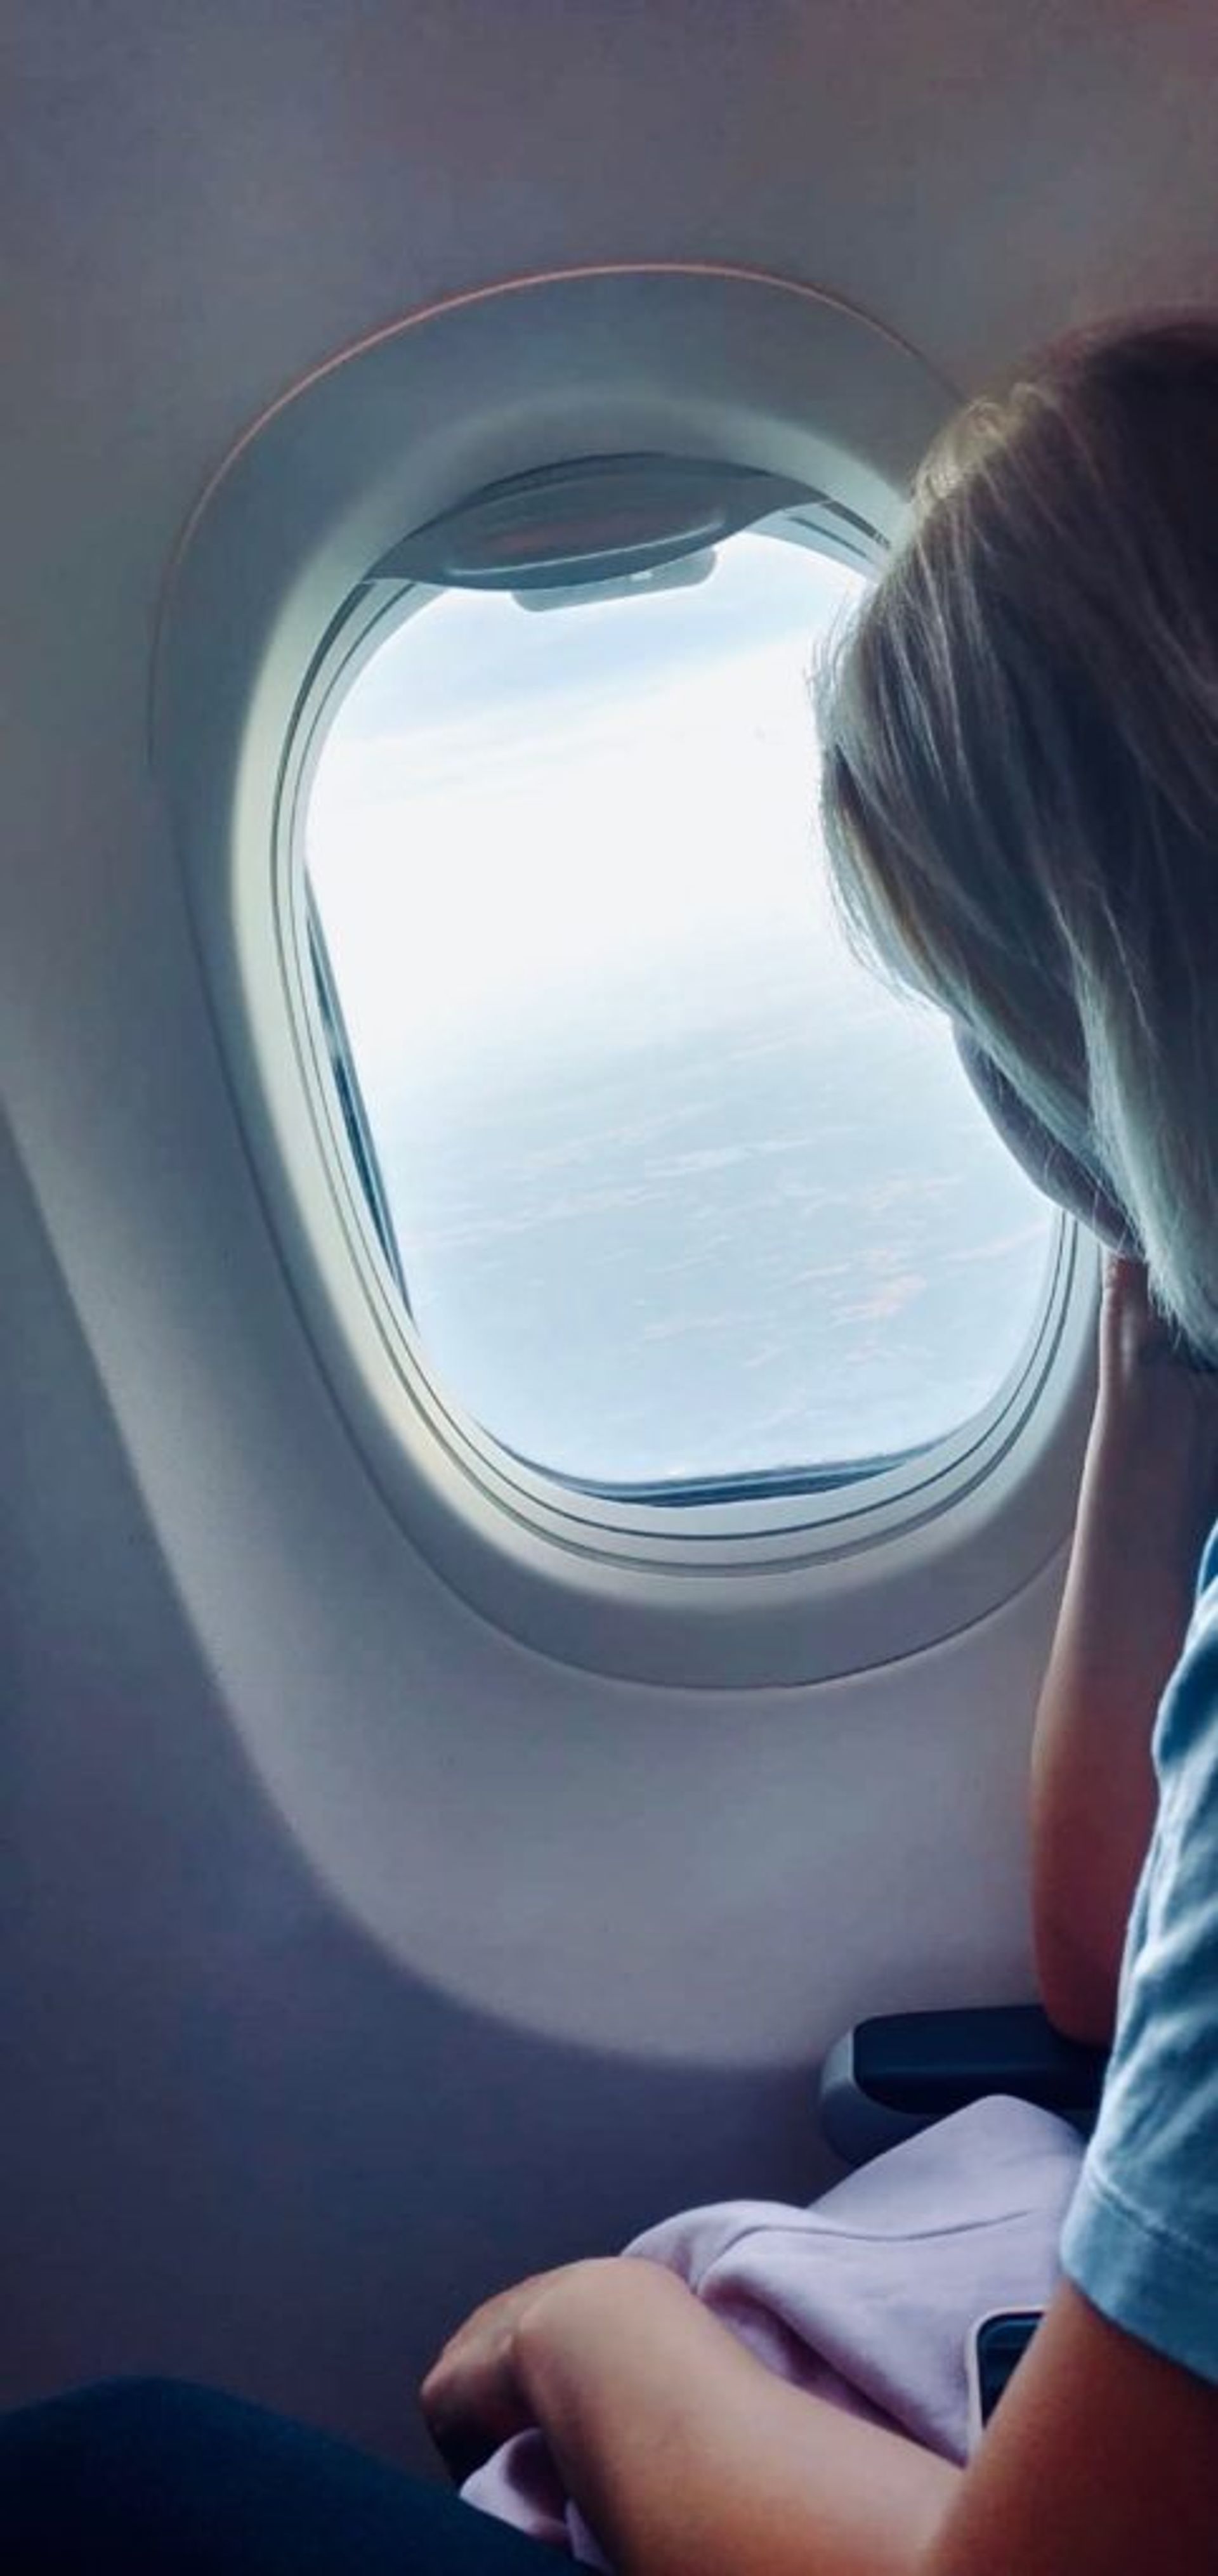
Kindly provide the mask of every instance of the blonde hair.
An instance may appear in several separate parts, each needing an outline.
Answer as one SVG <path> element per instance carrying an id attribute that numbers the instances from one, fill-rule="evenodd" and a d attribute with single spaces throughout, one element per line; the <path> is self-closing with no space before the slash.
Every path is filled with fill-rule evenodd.
<path id="1" fill-rule="evenodd" d="M 1156 1300 L 1198 1350 L 1218 1358 L 1218 317 L 1196 315 L 1095 331 L 1052 347 L 1002 392 L 968 406 L 938 439 L 917 476 L 908 531 L 819 676 L 823 821 L 833 883 L 851 937 L 874 962 L 946 1007 L 976 1038 L 1052 1136 L 1107 1183 L 1145 1249 Z"/>

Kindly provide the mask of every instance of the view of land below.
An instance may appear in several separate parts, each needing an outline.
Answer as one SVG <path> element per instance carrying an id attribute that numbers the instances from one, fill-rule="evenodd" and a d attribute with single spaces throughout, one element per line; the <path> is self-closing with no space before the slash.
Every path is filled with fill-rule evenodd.
<path id="1" fill-rule="evenodd" d="M 691 1479 L 848 1462 L 914 1448 L 958 1426 L 993 1396 L 1031 1328 L 1045 1272 L 1052 1216 L 990 1133 L 939 1025 L 879 998 L 871 1013 L 816 1017 L 794 1005 L 582 1054 L 491 1057 L 451 1085 L 403 1083 L 369 1104 L 414 1315 L 437 1383 L 506 1445 L 553 1471 L 598 1483 Z"/>

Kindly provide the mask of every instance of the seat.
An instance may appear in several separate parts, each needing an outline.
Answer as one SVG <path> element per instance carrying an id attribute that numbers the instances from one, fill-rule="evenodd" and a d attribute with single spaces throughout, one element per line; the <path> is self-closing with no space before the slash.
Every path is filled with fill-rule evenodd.
<path id="1" fill-rule="evenodd" d="M 1086 2135 L 1095 2124 L 1107 2063 L 1107 2053 L 1063 2038 L 1038 2005 L 921 2012 L 874 2017 L 856 2024 L 829 2051 L 820 2074 L 818 2119 L 827 2144 L 849 2165 L 860 2165 L 951 2113 L 990 2095 L 1010 2095 L 1059 2114 Z"/>

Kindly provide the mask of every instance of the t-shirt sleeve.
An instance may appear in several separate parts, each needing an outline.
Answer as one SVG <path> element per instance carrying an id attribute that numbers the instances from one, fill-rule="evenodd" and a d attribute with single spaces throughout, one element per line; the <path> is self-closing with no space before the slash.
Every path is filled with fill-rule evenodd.
<path id="1" fill-rule="evenodd" d="M 1154 1737 L 1160 1812 L 1133 1910 L 1125 1954 L 1117 2032 L 1098 2122 L 1064 2229 L 1061 2251 L 1065 2272 L 1106 2317 L 1169 2358 L 1218 2385 L 1218 1580 L 1213 1544 L 1203 1562 L 1201 1591 L 1184 1655 L 1164 1699 Z"/>

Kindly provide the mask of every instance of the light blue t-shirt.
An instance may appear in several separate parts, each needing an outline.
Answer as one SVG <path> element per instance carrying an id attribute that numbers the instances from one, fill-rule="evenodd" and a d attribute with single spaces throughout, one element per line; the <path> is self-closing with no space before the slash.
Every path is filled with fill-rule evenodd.
<path id="1" fill-rule="evenodd" d="M 1061 2255 L 1066 2273 L 1104 2315 L 1142 2341 L 1213 2383 L 1218 2383 L 1218 1531 L 1214 1528 L 1201 1561 L 1197 1600 L 1180 1663 L 1166 1690 L 1153 1737 L 1160 1800 L 1157 1823 L 1132 1911 L 1123 1962 L 1116 2039 L 1099 2118 L 1063 2233 Z"/>

